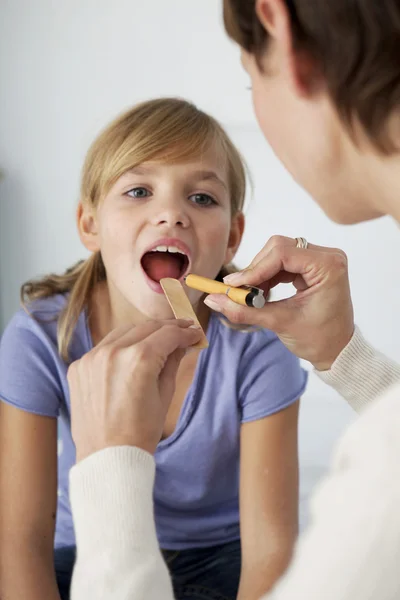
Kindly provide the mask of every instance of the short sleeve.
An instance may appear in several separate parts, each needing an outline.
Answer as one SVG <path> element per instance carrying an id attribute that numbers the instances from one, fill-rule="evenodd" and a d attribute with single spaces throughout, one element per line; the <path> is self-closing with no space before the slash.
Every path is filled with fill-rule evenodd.
<path id="1" fill-rule="evenodd" d="M 262 331 L 257 333 L 257 339 L 249 345 L 242 357 L 239 373 L 239 396 L 241 411 L 241 423 L 248 422 L 263 418 L 284 409 L 296 401 L 303 393 L 306 387 L 308 377 L 308 373 L 301 368 L 299 360 L 288 350 L 276 336 L 268 332 Z"/>
<path id="2" fill-rule="evenodd" d="M 0 399 L 6 403 L 31 413 L 44 416 L 57 417 L 59 413 L 61 398 L 61 389 L 54 347 L 39 323 L 23 311 L 19 311 L 13 318 L 5 330 L 0 340 Z"/>

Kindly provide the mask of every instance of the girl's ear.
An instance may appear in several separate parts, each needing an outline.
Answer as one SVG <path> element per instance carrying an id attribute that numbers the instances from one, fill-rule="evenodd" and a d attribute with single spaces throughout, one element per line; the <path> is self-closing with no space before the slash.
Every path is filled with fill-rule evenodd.
<path id="1" fill-rule="evenodd" d="M 243 212 L 238 212 L 232 219 L 231 227 L 225 259 L 225 264 L 231 263 L 238 249 L 242 239 L 245 225 L 245 218 Z"/>
<path id="2" fill-rule="evenodd" d="M 79 235 L 82 242 L 86 249 L 92 252 L 96 252 L 99 251 L 99 244 L 97 223 L 95 213 L 92 207 L 85 206 L 81 200 L 78 205 L 76 217 Z"/>

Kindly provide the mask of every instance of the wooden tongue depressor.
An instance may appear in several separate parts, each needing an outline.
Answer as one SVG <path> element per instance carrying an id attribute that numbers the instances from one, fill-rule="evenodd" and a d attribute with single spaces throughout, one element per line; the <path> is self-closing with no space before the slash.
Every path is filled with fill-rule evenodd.
<path id="1" fill-rule="evenodd" d="M 160 284 L 171 307 L 176 319 L 190 319 L 202 329 L 200 323 L 186 294 L 182 285 L 179 280 L 171 278 L 164 278 L 160 280 Z M 207 338 L 203 330 L 203 335 L 199 342 L 191 347 L 193 348 L 200 349 L 204 349 L 209 346 Z"/>

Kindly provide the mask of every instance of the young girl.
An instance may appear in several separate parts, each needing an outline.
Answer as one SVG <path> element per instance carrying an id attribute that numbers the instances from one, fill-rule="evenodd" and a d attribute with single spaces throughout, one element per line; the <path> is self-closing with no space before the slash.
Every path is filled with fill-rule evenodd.
<path id="1" fill-rule="evenodd" d="M 68 474 L 76 458 L 70 430 L 70 402 L 66 376 L 69 364 L 80 358 L 117 326 L 172 316 L 158 281 L 163 277 L 182 279 L 189 271 L 211 278 L 220 278 L 227 272 L 241 240 L 244 226 L 245 169 L 239 154 L 217 121 L 183 100 L 163 99 L 141 104 L 115 120 L 94 142 L 85 161 L 77 219 L 80 236 L 91 257 L 61 274 L 26 283 L 21 290 L 26 310 L 19 311 L 8 325 L 0 344 L 0 439 L 1 547 L 0 596 L 30 600 L 67 599 L 75 554 L 75 541 L 68 494 Z M 206 351 L 188 353 L 179 367 L 176 389 L 156 455 L 157 470 L 154 498 L 158 539 L 173 579 L 177 599 L 254 599 L 271 586 L 287 565 L 297 532 L 298 478 L 297 437 L 298 400 L 305 387 L 306 377 L 297 360 L 270 331 L 235 328 L 208 311 L 199 292 L 188 289 L 188 294 L 211 344 Z M 57 418 L 59 425 L 58 460 L 57 455 Z"/>

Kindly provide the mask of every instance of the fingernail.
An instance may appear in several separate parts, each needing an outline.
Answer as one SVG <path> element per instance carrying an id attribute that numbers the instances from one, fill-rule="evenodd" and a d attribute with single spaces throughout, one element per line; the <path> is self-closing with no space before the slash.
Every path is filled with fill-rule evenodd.
<path id="1" fill-rule="evenodd" d="M 206 298 L 205 298 L 204 302 L 208 307 L 216 312 L 222 312 L 221 309 L 221 308 L 218 303 L 215 302 L 208 297 Z"/>
<path id="2" fill-rule="evenodd" d="M 240 281 L 241 275 L 242 277 L 242 272 L 238 272 L 225 276 L 223 279 L 224 283 L 233 285 L 236 283 L 234 282 Z"/>

